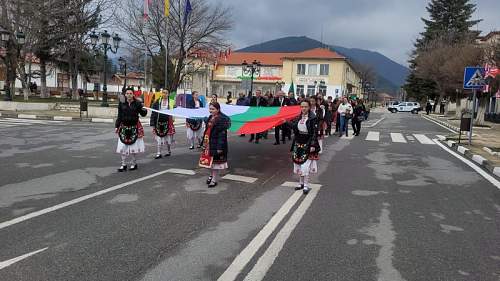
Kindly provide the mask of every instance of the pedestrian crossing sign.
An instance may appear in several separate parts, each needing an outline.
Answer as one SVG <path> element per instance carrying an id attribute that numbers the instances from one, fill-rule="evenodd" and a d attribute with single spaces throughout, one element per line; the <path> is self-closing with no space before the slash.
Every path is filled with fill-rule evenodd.
<path id="1" fill-rule="evenodd" d="M 464 77 L 464 83 L 463 88 L 471 90 L 476 89 L 482 89 L 485 85 L 484 77 L 485 75 L 485 69 L 481 67 L 467 67 L 465 68 Z"/>

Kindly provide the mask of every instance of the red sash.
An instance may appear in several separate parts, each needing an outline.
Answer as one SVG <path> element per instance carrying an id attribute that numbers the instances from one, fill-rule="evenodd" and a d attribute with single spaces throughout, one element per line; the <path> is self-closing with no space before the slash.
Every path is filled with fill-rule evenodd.
<path id="1" fill-rule="evenodd" d="M 199 166 L 202 167 L 207 168 L 211 168 L 213 163 L 213 158 L 210 154 L 209 140 L 211 131 L 214 123 L 215 118 L 211 118 L 210 122 L 208 122 L 207 127 L 205 133 L 203 137 L 203 150 L 200 156 L 199 162 Z"/>

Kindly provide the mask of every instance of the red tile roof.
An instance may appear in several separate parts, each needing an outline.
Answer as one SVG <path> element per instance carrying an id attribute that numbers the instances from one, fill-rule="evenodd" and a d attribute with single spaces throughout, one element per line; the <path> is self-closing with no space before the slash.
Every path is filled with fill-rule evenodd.
<path id="1" fill-rule="evenodd" d="M 227 58 L 221 57 L 218 58 L 218 65 L 241 65 L 245 60 L 247 63 L 251 63 L 255 60 L 259 61 L 262 65 L 275 66 L 282 66 L 284 58 L 292 58 L 296 59 L 300 58 L 309 59 L 315 58 L 318 59 L 345 59 L 345 57 L 341 56 L 337 53 L 333 51 L 326 49 L 321 48 L 317 48 L 297 53 L 265 53 L 243 52 L 234 52 L 229 54 Z"/>

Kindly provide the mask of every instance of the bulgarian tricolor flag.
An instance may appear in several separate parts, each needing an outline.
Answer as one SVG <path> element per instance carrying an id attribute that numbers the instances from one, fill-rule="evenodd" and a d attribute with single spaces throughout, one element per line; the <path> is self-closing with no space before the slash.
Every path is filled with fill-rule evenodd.
<path id="1" fill-rule="evenodd" d="M 270 107 L 260 107 L 238 106 L 221 104 L 221 112 L 230 117 L 231 121 L 230 131 L 240 134 L 253 134 L 263 132 L 272 128 L 280 125 L 297 117 L 300 113 L 300 106 Z M 205 118 L 210 115 L 208 108 L 190 109 L 177 107 L 171 110 L 163 109 L 159 111 L 148 108 L 150 110 L 176 117 L 189 118 L 196 119 Z"/>

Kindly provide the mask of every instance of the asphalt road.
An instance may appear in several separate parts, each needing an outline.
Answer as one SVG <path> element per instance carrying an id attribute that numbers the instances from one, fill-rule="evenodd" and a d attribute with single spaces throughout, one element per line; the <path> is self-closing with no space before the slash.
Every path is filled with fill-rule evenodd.
<path id="1" fill-rule="evenodd" d="M 155 160 L 150 128 L 146 127 L 147 153 L 141 156 L 138 171 L 118 173 L 119 155 L 115 154 L 116 138 L 111 124 L 96 124 L 69 122 L 36 122 L 0 119 L 0 280 L 235 280 L 500 280 L 500 193 L 499 188 L 432 141 L 438 135 L 447 135 L 446 130 L 416 115 L 372 113 L 360 137 L 326 139 L 325 150 L 320 159 L 320 174 L 312 179 L 316 185 L 307 197 L 287 186 L 298 179 L 292 177 L 289 145 L 273 146 L 274 136 L 258 145 L 248 143 L 246 138 L 230 135 L 229 173 L 234 178 L 222 180 L 216 189 L 208 189 L 204 183 L 208 171 L 196 167 L 199 151 L 188 151 L 183 126 L 177 128 L 177 143 L 171 157 Z"/>

